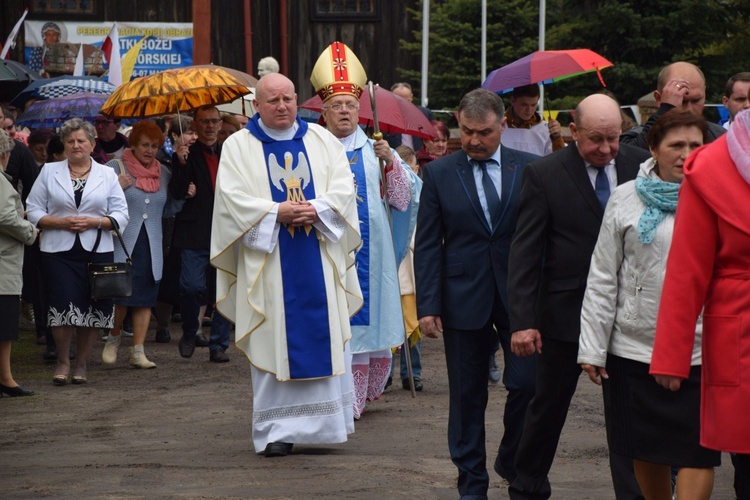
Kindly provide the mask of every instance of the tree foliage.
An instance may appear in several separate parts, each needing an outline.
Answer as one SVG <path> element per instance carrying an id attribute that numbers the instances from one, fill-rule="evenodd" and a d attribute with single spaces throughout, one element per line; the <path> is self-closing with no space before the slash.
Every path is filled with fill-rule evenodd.
<path id="1" fill-rule="evenodd" d="M 454 108 L 465 93 L 481 85 L 481 2 L 477 0 L 448 0 L 441 2 L 432 0 L 431 5 L 429 43 L 429 89 L 430 108 Z M 488 0 L 487 15 L 487 70 L 504 65 L 535 50 L 538 45 L 538 7 L 530 8 L 527 0 Z M 402 48 L 421 55 L 422 31 L 418 30 L 413 33 L 413 41 L 401 40 Z M 402 76 L 411 81 L 420 81 L 420 70 L 401 70 Z M 421 5 L 416 9 L 410 11 L 421 27 Z"/>
<path id="2" fill-rule="evenodd" d="M 750 56 L 746 49 L 750 36 L 750 0 L 556 0 L 547 0 L 546 50 L 590 48 L 613 62 L 615 67 L 603 70 L 602 75 L 607 87 L 624 103 L 635 103 L 640 96 L 654 91 L 658 73 L 663 66 L 673 61 L 689 61 L 699 65 L 706 76 L 708 101 L 720 101 L 727 78 L 737 72 L 750 70 Z M 432 0 L 431 5 L 430 26 L 429 94 L 431 107 L 454 107 L 465 92 L 480 85 L 481 0 Z M 538 2 L 514 0 L 488 0 L 487 72 L 535 51 L 538 45 Z M 597 77 L 592 73 L 546 86 L 547 95 L 554 99 L 581 97 L 602 89 Z M 421 31 L 415 31 L 413 41 L 402 40 L 402 47 L 416 54 L 421 53 Z M 404 76 L 416 82 L 420 77 L 419 71 L 402 71 Z M 421 27 L 421 6 L 411 12 Z"/>

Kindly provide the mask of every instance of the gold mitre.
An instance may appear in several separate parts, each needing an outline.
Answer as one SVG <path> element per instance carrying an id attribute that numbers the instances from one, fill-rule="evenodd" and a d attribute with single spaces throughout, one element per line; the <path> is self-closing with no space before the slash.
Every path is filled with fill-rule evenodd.
<path id="1" fill-rule="evenodd" d="M 322 52 L 314 66 L 310 79 L 317 93 L 324 102 L 336 95 L 351 95 L 359 99 L 364 89 L 367 79 L 365 70 L 357 57 L 348 46 L 338 41 L 333 43 Z"/>

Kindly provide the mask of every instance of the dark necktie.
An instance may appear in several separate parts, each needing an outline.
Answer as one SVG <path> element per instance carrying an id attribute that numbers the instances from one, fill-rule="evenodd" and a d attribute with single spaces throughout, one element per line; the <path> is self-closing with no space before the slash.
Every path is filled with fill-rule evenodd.
<path id="1" fill-rule="evenodd" d="M 486 161 L 479 161 L 478 163 L 482 171 L 482 183 L 485 195 L 485 198 L 490 216 L 491 220 L 489 222 L 492 227 L 492 219 L 498 214 L 500 207 L 500 202 L 495 185 L 487 172 Z"/>
<path id="2" fill-rule="evenodd" d="M 608 178 L 605 171 L 605 167 L 597 168 L 598 171 L 595 182 L 595 192 L 598 199 L 601 205 L 603 210 L 605 209 L 608 199 L 610 195 L 610 187 Z"/>

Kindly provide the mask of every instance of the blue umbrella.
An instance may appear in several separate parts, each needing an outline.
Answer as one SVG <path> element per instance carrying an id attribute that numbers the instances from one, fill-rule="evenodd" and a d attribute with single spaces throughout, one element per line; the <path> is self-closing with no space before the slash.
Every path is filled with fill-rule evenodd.
<path id="1" fill-rule="evenodd" d="M 62 97 L 79 93 L 84 92 L 100 94 L 107 96 L 115 90 L 116 86 L 95 77 L 62 75 L 64 76 L 47 79 L 41 79 L 34 82 L 27 87 L 12 100 L 11 104 L 18 108 L 22 109 L 27 101 L 33 98 L 47 98 Z"/>
<path id="2" fill-rule="evenodd" d="M 108 98 L 107 94 L 79 93 L 63 97 L 40 100 L 31 104 L 16 121 L 17 125 L 26 126 L 30 128 L 48 127 L 55 128 L 59 127 L 66 121 L 72 118 L 80 118 L 89 121 L 93 121 Z"/>

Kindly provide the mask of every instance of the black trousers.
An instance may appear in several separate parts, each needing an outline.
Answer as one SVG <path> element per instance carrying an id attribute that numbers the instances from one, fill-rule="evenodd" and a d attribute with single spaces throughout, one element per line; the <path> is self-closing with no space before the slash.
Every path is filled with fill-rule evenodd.
<path id="1" fill-rule="evenodd" d="M 734 485 L 736 496 L 738 500 L 750 500 L 750 454 L 732 454 L 732 460 L 735 470 Z"/>
<path id="2" fill-rule="evenodd" d="M 548 477 L 555 455 L 561 433 L 567 417 L 569 406 L 581 374 L 581 369 L 577 362 L 578 343 L 543 338 L 542 354 L 538 358 L 536 386 L 536 393 L 528 408 L 521 441 L 517 452 L 515 465 L 517 477 L 509 485 L 509 497 L 514 500 L 526 499 L 548 499 L 551 495 L 551 488 Z M 610 466 L 617 500 L 634 500 L 643 498 L 635 478 L 631 460 L 621 456 L 610 453 Z"/>
<path id="3" fill-rule="evenodd" d="M 448 444 L 451 457 L 458 470 L 458 491 L 461 496 L 485 498 L 489 484 L 489 477 L 486 466 L 485 425 L 485 415 L 488 399 L 488 358 L 492 350 L 492 332 L 497 328 L 504 351 L 505 368 L 503 382 L 508 392 L 503 421 L 506 428 L 499 447 L 498 462 L 512 466 L 522 431 L 527 407 L 534 394 L 536 362 L 535 357 L 519 358 L 510 352 L 510 333 L 508 329 L 508 318 L 498 295 L 495 299 L 492 316 L 480 330 L 462 330 L 445 328 L 443 333 L 450 394 L 448 433 Z"/>

